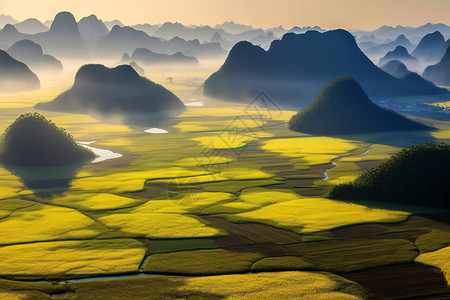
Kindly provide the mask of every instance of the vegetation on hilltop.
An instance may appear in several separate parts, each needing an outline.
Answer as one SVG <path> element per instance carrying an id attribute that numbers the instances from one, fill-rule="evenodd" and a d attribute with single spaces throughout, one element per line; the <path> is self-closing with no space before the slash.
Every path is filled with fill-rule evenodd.
<path id="1" fill-rule="evenodd" d="M 150 114 L 160 114 L 165 115 L 171 112 L 180 112 L 185 110 L 185 106 L 178 97 L 164 87 L 138 75 L 136 71 L 129 65 L 121 65 L 114 68 L 109 68 L 99 64 L 89 64 L 81 67 L 76 74 L 74 85 L 69 89 L 58 96 L 53 100 L 49 102 L 36 104 L 36 108 L 45 110 L 85 114 L 117 115 Z"/>
<path id="2" fill-rule="evenodd" d="M 355 181 L 334 186 L 329 192 L 327 196 L 330 198 L 342 200 L 366 200 L 391 202 L 405 204 L 412 204 L 450 208 L 450 203 L 448 193 L 448 184 L 450 181 L 450 145 L 429 143 L 425 144 L 408 147 L 377 166 L 361 174 Z"/>
<path id="3" fill-rule="evenodd" d="M 20 116 L 5 130 L 0 147 L 0 162 L 8 165 L 21 166 L 55 166 L 81 162 L 93 159 L 95 156 L 93 152 L 77 144 L 73 137 L 63 129 L 41 115 L 37 113 L 28 113 Z"/>
<path id="4" fill-rule="evenodd" d="M 351 77 L 347 76 L 342 76 L 328 83 L 310 105 L 293 116 L 290 120 L 288 124 L 291 130 L 305 133 L 327 135 L 334 134 L 347 134 L 392 131 L 415 130 L 428 130 L 432 128 L 409 119 L 395 112 L 379 106 L 372 102 L 357 81 Z"/>

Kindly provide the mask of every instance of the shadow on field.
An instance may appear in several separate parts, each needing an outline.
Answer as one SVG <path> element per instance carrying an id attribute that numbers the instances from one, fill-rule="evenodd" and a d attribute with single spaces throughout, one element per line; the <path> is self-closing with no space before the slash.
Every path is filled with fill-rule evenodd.
<path id="1" fill-rule="evenodd" d="M 370 143 L 380 144 L 394 147 L 405 148 L 414 145 L 428 143 L 436 143 L 437 139 L 431 135 L 432 130 L 421 130 L 419 131 L 407 131 L 387 132 L 373 133 L 363 134 L 341 135 L 337 135 L 333 137 L 351 140 L 355 140 Z M 437 131 L 438 129 L 433 130 Z"/>
<path id="2" fill-rule="evenodd" d="M 39 194 L 43 197 L 50 198 L 55 195 L 62 194 L 70 188 L 72 180 L 75 178 L 77 173 L 86 163 L 76 163 L 78 164 L 73 164 L 61 166 L 47 167 L 20 167 L 3 165 L 5 166 L 2 166 L 14 175 L 19 177 L 24 185 L 30 190 L 32 190 L 35 194 Z"/>
<path id="3" fill-rule="evenodd" d="M 342 201 L 366 206 L 372 208 L 391 210 L 405 211 L 417 216 L 421 216 L 434 221 L 441 222 L 446 224 L 450 224 L 450 210 L 442 208 L 426 206 L 412 205 L 408 205 L 388 202 L 376 201 L 368 201 L 346 200 L 335 200 L 338 201 Z"/>

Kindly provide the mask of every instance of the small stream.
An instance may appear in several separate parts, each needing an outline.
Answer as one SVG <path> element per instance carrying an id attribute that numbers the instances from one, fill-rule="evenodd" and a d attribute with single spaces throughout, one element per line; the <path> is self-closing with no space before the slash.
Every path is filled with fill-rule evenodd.
<path id="1" fill-rule="evenodd" d="M 328 180 L 328 172 L 329 170 L 338 166 L 337 162 L 343 159 L 351 157 L 355 157 L 362 156 L 366 154 L 371 150 L 369 149 L 364 152 L 360 154 L 347 156 L 340 157 L 335 160 L 332 162 L 330 163 L 334 166 L 333 167 L 325 170 L 324 173 L 324 178 L 323 176 L 322 180 Z"/>
<path id="2" fill-rule="evenodd" d="M 151 128 L 144 130 L 145 133 L 154 134 L 167 134 L 168 132 L 167 130 L 159 128 Z"/>
<path id="3" fill-rule="evenodd" d="M 144 271 L 142 270 L 145 263 L 148 259 L 149 259 L 150 255 L 146 255 L 142 261 L 138 269 L 140 273 L 141 272 Z"/>
<path id="4" fill-rule="evenodd" d="M 118 158 L 122 157 L 122 154 L 113 152 L 109 150 L 97 148 L 95 147 L 89 146 L 90 144 L 95 143 L 95 141 L 87 142 L 82 142 L 78 141 L 77 143 L 82 146 L 92 151 L 97 157 L 91 162 L 94 163 L 101 162 L 107 160 Z"/>
<path id="5" fill-rule="evenodd" d="M 196 99 L 188 99 L 192 102 L 183 103 L 185 104 L 185 106 L 195 107 L 199 107 L 204 106 L 204 103 L 203 102 Z"/>
<path id="6" fill-rule="evenodd" d="M 101 276 L 89 277 L 73 279 L 65 280 L 60 281 L 66 283 L 75 282 L 82 282 L 99 280 L 120 279 L 128 278 L 147 277 L 163 276 L 167 276 L 169 275 L 153 274 L 140 273 L 137 273 L 133 274 L 115 275 L 105 276 Z"/>

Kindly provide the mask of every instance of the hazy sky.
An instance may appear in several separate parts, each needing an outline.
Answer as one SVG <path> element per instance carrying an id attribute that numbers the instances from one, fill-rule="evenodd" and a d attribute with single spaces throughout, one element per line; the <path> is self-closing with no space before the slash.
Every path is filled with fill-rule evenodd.
<path id="1" fill-rule="evenodd" d="M 428 22 L 450 24 L 450 0 L 126 0 L 0 0 L 0 14 L 9 14 L 20 20 L 33 17 L 43 20 L 52 19 L 57 12 L 65 10 L 72 12 L 77 19 L 93 13 L 103 20 L 119 19 L 127 25 L 133 25 L 139 23 L 160 23 L 168 21 L 177 21 L 184 24 L 202 24 L 213 25 L 230 20 L 259 27 L 271 27 L 282 25 L 287 28 L 295 26 L 318 25 L 324 28 L 372 29 L 385 25 L 408 25 L 415 26 L 422 25 Z"/>

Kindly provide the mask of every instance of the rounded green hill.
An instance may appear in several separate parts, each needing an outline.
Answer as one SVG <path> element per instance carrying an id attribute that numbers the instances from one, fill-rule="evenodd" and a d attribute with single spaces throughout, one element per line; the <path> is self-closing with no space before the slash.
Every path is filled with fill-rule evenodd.
<path id="1" fill-rule="evenodd" d="M 53 101 L 36 104 L 35 108 L 52 111 L 65 112 L 106 116 L 117 116 L 150 115 L 154 117 L 165 117 L 175 115 L 180 113 L 186 109 L 182 101 L 174 94 L 162 86 L 153 82 L 146 78 L 142 77 L 129 65 L 121 65 L 114 68 L 109 68 L 99 64 L 89 64 L 81 67 L 76 74 L 74 85 L 69 89 L 58 96 Z"/>
<path id="2" fill-rule="evenodd" d="M 450 204 L 448 192 L 448 184 L 450 181 L 450 145 L 444 144 L 436 144 L 429 143 L 421 145 L 412 146 L 403 150 L 386 161 L 371 169 L 363 173 L 356 179 L 352 182 L 336 185 L 329 192 L 327 197 L 342 200 L 364 200 L 390 202 L 394 203 L 409 204 L 450 208 Z"/>
<path id="3" fill-rule="evenodd" d="M 342 76 L 328 83 L 322 90 L 313 102 L 309 106 L 293 116 L 289 122 L 289 128 L 294 131 L 312 134 L 326 135 L 363 133 L 412 130 L 428 130 L 432 128 L 409 119 L 393 111 L 379 106 L 372 102 L 357 81 L 351 77 L 347 76 Z"/>
<path id="4" fill-rule="evenodd" d="M 95 158 L 95 156 L 93 152 L 77 144 L 71 135 L 40 114 L 36 113 L 28 113 L 20 116 L 7 128 L 2 138 L 0 149 L 0 162 L 7 165 L 32 167 L 39 166 L 56 166 L 82 162 Z"/>

